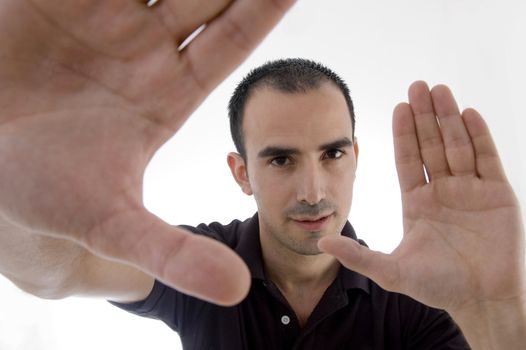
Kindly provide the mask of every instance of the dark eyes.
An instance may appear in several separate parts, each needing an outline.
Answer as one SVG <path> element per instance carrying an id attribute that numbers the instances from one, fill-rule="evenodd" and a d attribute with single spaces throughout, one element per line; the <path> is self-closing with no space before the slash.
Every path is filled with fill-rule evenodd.
<path id="1" fill-rule="evenodd" d="M 277 156 L 279 157 L 275 157 L 270 160 L 270 164 L 277 167 L 285 167 L 290 165 L 293 163 L 293 159 L 289 156 Z M 333 149 L 326 151 L 322 156 L 322 160 L 328 159 L 331 160 L 335 160 L 339 159 L 344 155 L 344 151 L 337 149 Z"/>
<path id="2" fill-rule="evenodd" d="M 342 157 L 344 153 L 341 150 L 337 149 L 331 149 L 333 150 L 328 150 L 324 155 L 325 158 L 328 159 L 338 159 Z"/>
<path id="3" fill-rule="evenodd" d="M 281 156 L 271 159 L 270 164 L 271 164 L 278 167 L 283 167 L 289 165 L 291 162 L 290 158 L 285 156 Z"/>

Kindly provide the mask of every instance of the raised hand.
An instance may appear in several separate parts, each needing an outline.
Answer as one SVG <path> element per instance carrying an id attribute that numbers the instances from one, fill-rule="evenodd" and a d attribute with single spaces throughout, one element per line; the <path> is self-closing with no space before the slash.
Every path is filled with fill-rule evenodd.
<path id="1" fill-rule="evenodd" d="M 226 0 L 202 1 L 162 0 L 150 8 L 140 1 L 120 0 L 85 0 L 70 2 L 51 0 L 5 0 L 0 7 L 0 218 L 14 226 L 40 233 L 74 240 L 98 255 L 130 264 L 185 292 L 221 304 L 238 302 L 248 290 L 249 278 L 248 269 L 236 255 L 219 243 L 175 229 L 145 210 L 142 203 L 142 185 L 144 169 L 156 150 L 173 135 L 211 90 L 240 63 L 292 5 L 293 0 L 242 0 L 233 2 Z M 177 49 L 186 37 L 204 23 L 206 28 L 183 50 Z"/>
<path id="2" fill-rule="evenodd" d="M 488 128 L 479 114 L 474 109 L 466 109 L 461 114 L 449 89 L 444 86 L 436 86 L 430 91 L 424 82 L 416 82 L 409 88 L 409 102 L 398 105 L 394 112 L 393 129 L 396 161 L 402 195 L 404 222 L 404 236 L 399 246 L 390 254 L 374 252 L 343 237 L 331 237 L 320 241 L 320 248 L 336 257 L 346 266 L 369 277 L 385 289 L 406 294 L 428 305 L 448 310 L 453 314 L 459 314 L 464 310 L 503 301 L 525 300 L 526 292 L 524 262 L 524 232 L 517 200 L 506 178 Z"/>

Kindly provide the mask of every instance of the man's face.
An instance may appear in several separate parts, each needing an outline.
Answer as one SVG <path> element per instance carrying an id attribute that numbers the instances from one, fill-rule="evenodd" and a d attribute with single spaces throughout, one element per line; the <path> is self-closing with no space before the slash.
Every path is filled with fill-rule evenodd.
<path id="1" fill-rule="evenodd" d="M 322 236 L 339 234 L 347 219 L 350 209 L 357 162 L 357 145 L 353 144 L 351 118 L 343 95 L 339 89 L 330 83 L 324 83 L 306 92 L 286 93 L 267 87 L 256 90 L 245 107 L 243 131 L 247 156 L 248 185 L 256 200 L 259 212 L 261 237 L 277 249 L 284 249 L 302 255 L 320 254 L 317 243 Z"/>

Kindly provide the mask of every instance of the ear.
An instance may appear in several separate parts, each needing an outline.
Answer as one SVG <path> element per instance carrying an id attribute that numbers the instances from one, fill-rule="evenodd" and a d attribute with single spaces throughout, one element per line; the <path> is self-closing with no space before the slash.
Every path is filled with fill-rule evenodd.
<path id="1" fill-rule="evenodd" d="M 227 161 L 232 174 L 235 180 L 238 184 L 243 192 L 248 195 L 252 195 L 253 193 L 250 184 L 247 171 L 246 165 L 244 160 L 239 153 L 232 152 L 227 155 Z"/>
<path id="2" fill-rule="evenodd" d="M 358 139 L 357 137 L 354 137 L 353 148 L 355 154 L 356 164 L 357 166 L 358 162 L 359 150 Z"/>

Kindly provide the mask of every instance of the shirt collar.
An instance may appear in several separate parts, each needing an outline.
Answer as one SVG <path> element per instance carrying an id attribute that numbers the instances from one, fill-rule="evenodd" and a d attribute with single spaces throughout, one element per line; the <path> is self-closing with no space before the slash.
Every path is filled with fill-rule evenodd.
<path id="1" fill-rule="evenodd" d="M 239 235 L 239 242 L 235 250 L 246 263 L 251 273 L 252 279 L 265 280 L 267 279 L 265 275 L 261 247 L 259 236 L 259 220 L 257 212 L 253 217 L 241 223 Z M 357 273 L 342 266 L 338 275 L 345 290 L 354 289 L 361 289 L 368 293 L 370 292 L 370 280 L 364 276 Z M 361 244 L 366 246 L 365 242 L 358 239 L 352 225 L 347 221 L 342 230 L 341 234 L 357 241 Z"/>

